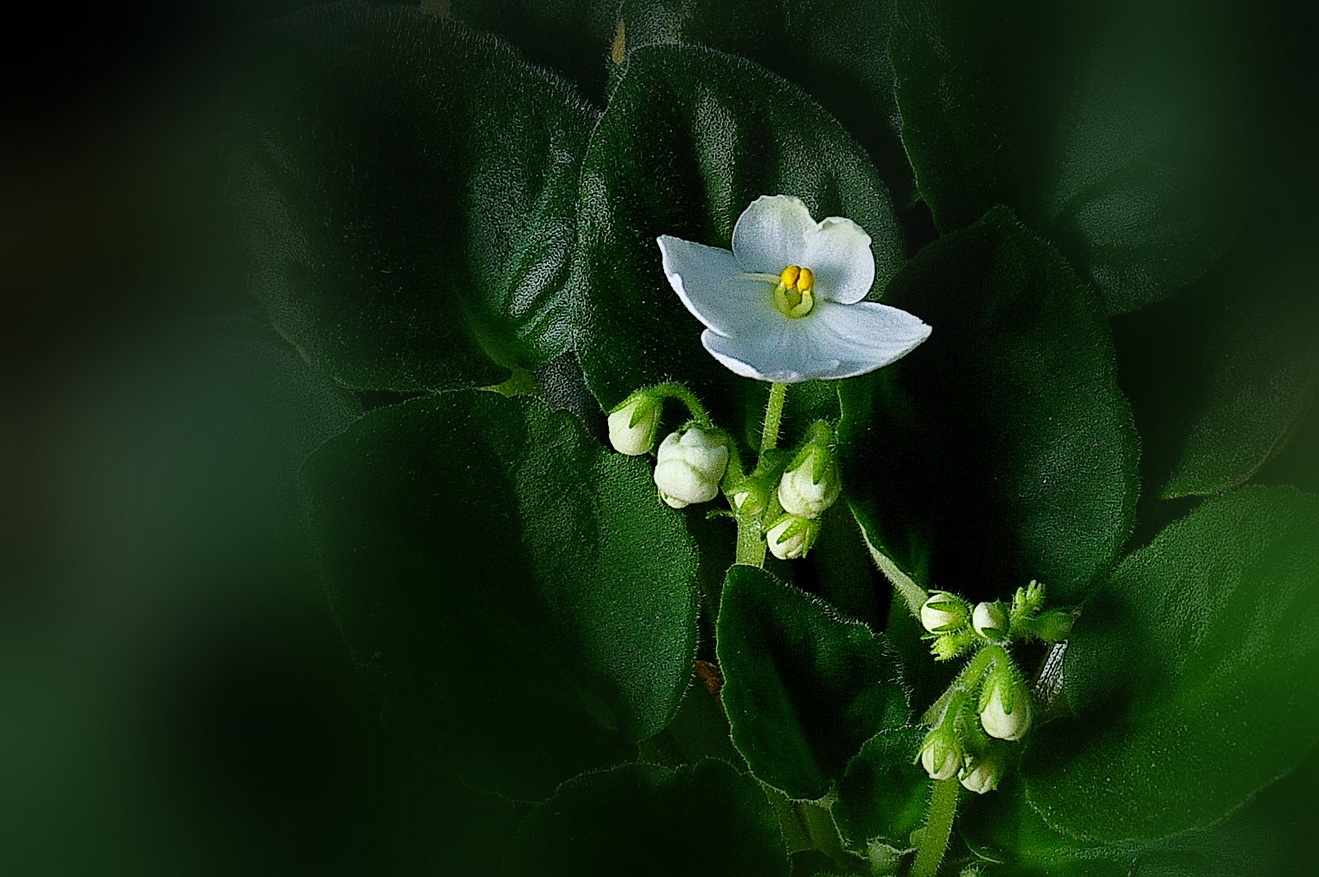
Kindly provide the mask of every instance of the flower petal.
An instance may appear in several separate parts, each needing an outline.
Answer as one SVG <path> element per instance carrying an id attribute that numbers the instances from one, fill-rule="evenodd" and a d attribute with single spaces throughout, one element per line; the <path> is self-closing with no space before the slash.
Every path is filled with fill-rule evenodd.
<path id="1" fill-rule="evenodd" d="M 706 246 L 665 235 L 657 239 L 662 255 L 663 269 L 672 287 L 688 310 L 710 329 L 721 335 L 741 334 L 749 335 L 766 332 L 767 325 L 785 319 L 773 307 L 773 283 L 763 278 L 746 275 L 728 250 Z"/>
<path id="2" fill-rule="evenodd" d="M 828 217 L 805 233 L 805 247 L 800 264 L 811 269 L 815 274 L 817 297 L 843 304 L 859 302 L 869 292 L 874 281 L 875 265 L 870 236 L 852 220 L 840 217 Z"/>
<path id="3" fill-rule="evenodd" d="M 801 321 L 790 324 L 785 320 L 773 333 L 751 336 L 726 337 L 707 330 L 702 335 L 702 342 L 708 352 L 733 372 L 741 376 L 770 382 L 795 383 L 826 376 L 840 367 L 838 360 L 824 358 L 816 348 L 812 332 L 806 330 Z"/>
<path id="4" fill-rule="evenodd" d="M 819 374 L 814 377 L 835 379 L 860 375 L 889 364 L 904 356 L 929 337 L 932 329 L 917 317 L 894 307 L 868 302 L 846 305 L 821 301 L 812 317 L 812 333 L 820 352 L 838 360 L 838 365 L 827 374 Z"/>
<path id="5" fill-rule="evenodd" d="M 736 222 L 732 237 L 732 252 L 744 272 L 772 274 L 776 277 L 789 265 L 802 265 L 806 236 L 816 225 L 803 201 L 793 195 L 760 196 L 745 209 Z"/>

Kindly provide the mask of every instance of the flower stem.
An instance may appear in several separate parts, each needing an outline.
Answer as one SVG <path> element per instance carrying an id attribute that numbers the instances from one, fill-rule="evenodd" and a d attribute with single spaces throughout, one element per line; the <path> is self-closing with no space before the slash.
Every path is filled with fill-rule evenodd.
<path id="1" fill-rule="evenodd" d="M 651 387 L 649 392 L 659 397 L 674 399 L 682 403 L 688 410 L 693 420 L 702 428 L 710 428 L 711 420 L 705 408 L 696 396 L 685 386 L 676 382 L 668 382 Z"/>
<path id="2" fill-rule="evenodd" d="M 735 552 L 735 563 L 758 567 L 763 567 L 766 548 L 766 544 L 755 521 L 738 519 L 737 528 L 737 538 Z"/>
<path id="3" fill-rule="evenodd" d="M 911 877 L 936 877 L 948 845 L 956 812 L 960 787 L 959 780 L 955 777 L 943 780 L 937 780 L 932 783 L 931 797 L 927 817 L 911 872 Z"/>
<path id="4" fill-rule="evenodd" d="M 778 441 L 786 395 L 787 384 L 781 383 L 772 383 L 770 390 L 761 437 L 760 459 L 763 463 L 765 453 L 775 450 Z"/>

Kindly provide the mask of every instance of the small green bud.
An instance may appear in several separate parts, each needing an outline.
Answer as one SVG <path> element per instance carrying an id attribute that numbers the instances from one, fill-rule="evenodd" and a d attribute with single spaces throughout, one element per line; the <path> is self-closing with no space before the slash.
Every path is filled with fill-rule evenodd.
<path id="1" fill-rule="evenodd" d="M 943 780 L 956 776 L 962 768 L 964 755 L 961 743 L 952 727 L 941 726 L 933 729 L 925 736 L 919 755 L 920 763 L 932 780 Z"/>
<path id="2" fill-rule="evenodd" d="M 1063 609 L 1052 609 L 1041 614 L 1030 622 L 1030 628 L 1035 635 L 1045 642 L 1054 643 L 1065 640 L 1070 634 L 1075 618 L 1071 611 Z"/>
<path id="3" fill-rule="evenodd" d="M 716 497 L 729 459 L 727 440 L 721 435 L 692 425 L 667 436 L 658 449 L 654 480 L 663 500 L 673 508 L 682 508 L 690 504 L 709 501 Z"/>
<path id="4" fill-rule="evenodd" d="M 804 556 L 811 548 L 819 533 L 820 525 L 818 521 L 791 514 L 784 514 L 776 520 L 768 532 L 766 539 L 769 550 L 777 558 L 781 560 L 797 559 Z"/>
<path id="5" fill-rule="evenodd" d="M 975 634 L 970 630 L 966 628 L 935 636 L 931 646 L 931 651 L 936 660 L 944 661 L 953 659 L 962 654 L 977 642 Z"/>
<path id="6" fill-rule="evenodd" d="M 803 447 L 783 474 L 778 487 L 778 497 L 780 504 L 786 512 L 805 518 L 818 518 L 836 501 L 841 491 L 841 481 L 832 452 L 826 442 L 811 442 Z"/>
<path id="7" fill-rule="evenodd" d="M 748 478 L 739 482 L 730 489 L 728 493 L 730 503 L 734 511 L 739 515 L 756 517 L 764 513 L 768 507 L 770 498 L 768 489 L 762 482 L 754 478 Z"/>
<path id="8" fill-rule="evenodd" d="M 617 452 L 631 456 L 647 454 L 653 448 L 662 410 L 662 400 L 646 390 L 639 390 L 632 394 L 608 414 L 609 442 Z"/>
<path id="9" fill-rule="evenodd" d="M 941 591 L 933 591 L 921 608 L 920 619 L 923 626 L 929 633 L 945 633 L 955 631 L 965 626 L 969 615 L 969 607 L 965 600 L 955 595 Z"/>
<path id="10" fill-rule="evenodd" d="M 993 642 L 1000 642 L 1007 638 L 1009 624 L 1008 615 L 1001 603 L 996 602 L 992 603 L 982 602 L 976 605 L 972 615 L 972 625 L 977 634 L 984 639 Z"/>

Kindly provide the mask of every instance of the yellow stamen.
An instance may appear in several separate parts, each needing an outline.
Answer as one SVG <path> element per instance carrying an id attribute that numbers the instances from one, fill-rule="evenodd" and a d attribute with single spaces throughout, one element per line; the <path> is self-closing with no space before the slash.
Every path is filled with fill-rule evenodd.
<path id="1" fill-rule="evenodd" d="M 774 292 L 774 302 L 777 309 L 786 316 L 794 319 L 806 316 L 813 310 L 814 304 L 813 286 L 815 277 L 810 269 L 795 265 L 791 265 L 784 269 Z"/>

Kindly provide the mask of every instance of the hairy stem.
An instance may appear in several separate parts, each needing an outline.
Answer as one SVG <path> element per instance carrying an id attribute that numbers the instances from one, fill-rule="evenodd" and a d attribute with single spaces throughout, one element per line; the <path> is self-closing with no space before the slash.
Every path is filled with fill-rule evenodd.
<path id="1" fill-rule="evenodd" d="M 737 538 L 735 552 L 735 563 L 758 567 L 763 566 L 766 548 L 764 539 L 756 522 L 751 520 L 738 519 L 737 528 Z"/>
<path id="2" fill-rule="evenodd" d="M 936 877 L 949 843 L 960 790 L 959 780 L 955 777 L 933 782 L 926 822 L 911 872 L 911 877 Z"/>
<path id="3" fill-rule="evenodd" d="M 786 395 L 787 384 L 781 383 L 771 384 L 761 438 L 760 459 L 763 464 L 765 454 L 776 449 L 778 441 Z"/>

